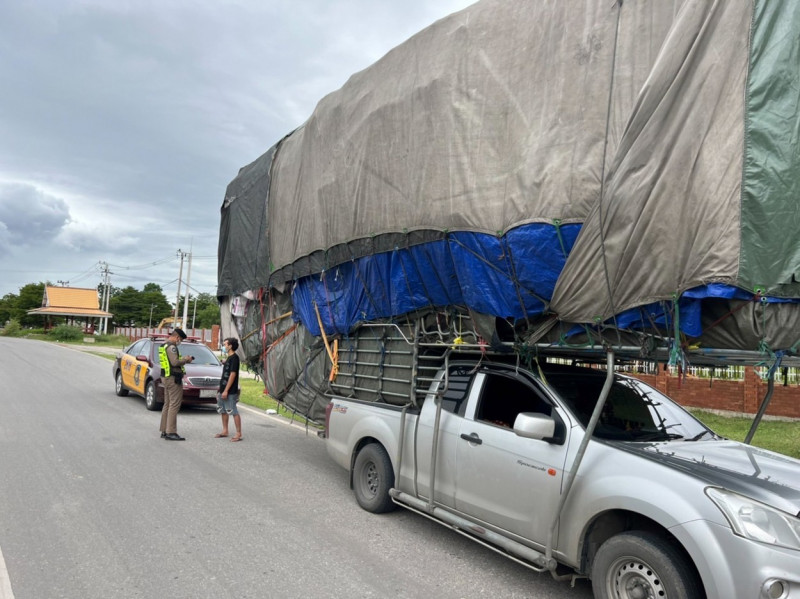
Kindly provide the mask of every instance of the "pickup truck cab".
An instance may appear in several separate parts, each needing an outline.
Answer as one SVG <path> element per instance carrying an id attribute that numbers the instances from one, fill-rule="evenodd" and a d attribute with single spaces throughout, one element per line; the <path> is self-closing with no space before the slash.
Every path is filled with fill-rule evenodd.
<path id="1" fill-rule="evenodd" d="M 800 597 L 800 461 L 719 437 L 665 395 L 636 379 L 593 368 L 542 364 L 532 370 L 484 360 L 449 363 L 440 371 L 421 405 L 396 406 L 334 396 L 328 407 L 326 448 L 334 461 L 349 470 L 356 499 L 363 508 L 373 512 L 390 511 L 396 504 L 420 512 L 539 571 L 561 572 L 567 565 L 575 576 L 591 577 L 595 597 L 744 598 L 786 599 Z"/>

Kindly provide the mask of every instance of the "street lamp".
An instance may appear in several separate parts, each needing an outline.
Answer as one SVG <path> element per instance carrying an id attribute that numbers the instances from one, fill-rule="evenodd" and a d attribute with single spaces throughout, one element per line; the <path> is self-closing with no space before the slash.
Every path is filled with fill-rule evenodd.
<path id="1" fill-rule="evenodd" d="M 149 337 L 150 335 L 150 331 L 152 320 L 152 315 L 155 304 L 151 304 L 148 326 L 147 336 Z"/>

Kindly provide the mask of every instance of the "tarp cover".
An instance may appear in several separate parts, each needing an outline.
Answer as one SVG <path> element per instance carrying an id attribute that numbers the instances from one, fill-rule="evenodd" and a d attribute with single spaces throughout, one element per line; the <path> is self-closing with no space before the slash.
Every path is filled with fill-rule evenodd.
<path id="1" fill-rule="evenodd" d="M 800 134 L 799 2 L 688 2 L 680 12 L 631 113 L 623 137 L 610 162 L 603 197 L 593 207 L 556 287 L 552 307 L 564 320 L 589 321 L 597 316 L 604 320 L 619 312 L 717 281 L 772 296 L 798 298 L 800 291 L 796 276 L 800 262 L 800 192 Z"/>
<path id="2" fill-rule="evenodd" d="M 797 300 L 800 296 L 800 109 L 800 0 L 694 0 L 563 0 L 557 1 L 483 0 L 424 29 L 321 101 L 308 121 L 240 173 L 229 186 L 222 209 L 218 295 L 225 298 L 251 292 L 263 302 L 270 288 L 290 295 L 294 319 L 312 334 L 348 334 L 361 323 L 454 304 L 518 324 L 554 314 L 565 326 L 615 324 L 620 328 L 673 330 L 728 349 L 796 349 Z M 262 354 L 271 342 L 262 335 Z"/>
<path id="3" fill-rule="evenodd" d="M 271 262 L 278 271 L 315 252 L 327 252 L 328 266 L 353 258 L 353 250 L 336 251 L 337 246 L 356 240 L 421 230 L 482 232 L 494 236 L 530 222 L 582 222 L 600 196 L 605 154 L 613 156 L 676 11 L 676 2 L 626 2 L 622 11 L 605 0 L 571 0 L 567 2 L 518 2 L 506 0 L 484 0 L 429 27 L 392 51 L 369 68 L 352 76 L 343 88 L 321 100 L 310 119 L 282 142 L 275 158 L 269 203 Z M 379 240 L 364 253 L 392 249 L 395 243 L 382 246 Z M 619 39 L 615 41 L 618 17 L 622 17 Z M 293 278 L 310 273 L 294 269 Z"/>

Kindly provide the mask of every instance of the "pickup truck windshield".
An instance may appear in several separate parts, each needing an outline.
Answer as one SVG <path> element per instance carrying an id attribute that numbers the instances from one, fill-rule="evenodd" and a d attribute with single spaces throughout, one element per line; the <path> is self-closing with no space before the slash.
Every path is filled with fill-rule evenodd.
<path id="1" fill-rule="evenodd" d="M 595 438 L 632 441 L 662 441 L 675 440 L 691 441 L 714 438 L 714 434 L 680 406 L 653 388 L 635 379 L 616 376 L 594 434 Z M 583 426 L 587 426 L 605 381 L 605 373 L 598 371 L 588 371 L 585 375 L 572 368 L 571 372 L 554 372 L 546 373 L 547 382 L 557 393 Z"/>

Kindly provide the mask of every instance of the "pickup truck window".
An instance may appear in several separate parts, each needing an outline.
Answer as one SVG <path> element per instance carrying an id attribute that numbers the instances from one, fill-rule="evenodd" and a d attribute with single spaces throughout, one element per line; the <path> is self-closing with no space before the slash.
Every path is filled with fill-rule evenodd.
<path id="1" fill-rule="evenodd" d="M 448 387 L 442 398 L 442 409 L 449 412 L 463 417 L 465 413 L 470 383 L 472 376 L 470 371 L 461 367 L 455 367 L 450 370 L 448 383 Z"/>
<path id="2" fill-rule="evenodd" d="M 533 412 L 551 415 L 552 407 L 533 387 L 516 378 L 503 374 L 487 372 L 475 418 L 505 428 L 512 429 L 517 416 L 520 412 Z"/>
<path id="3" fill-rule="evenodd" d="M 599 438 L 635 441 L 663 441 L 676 439 L 698 440 L 710 431 L 680 406 L 656 390 L 637 380 L 617 377 L 612 386 L 594 435 Z M 587 426 L 603 386 L 606 374 L 599 373 L 546 373 L 548 384 L 554 388 L 583 426 Z"/>

